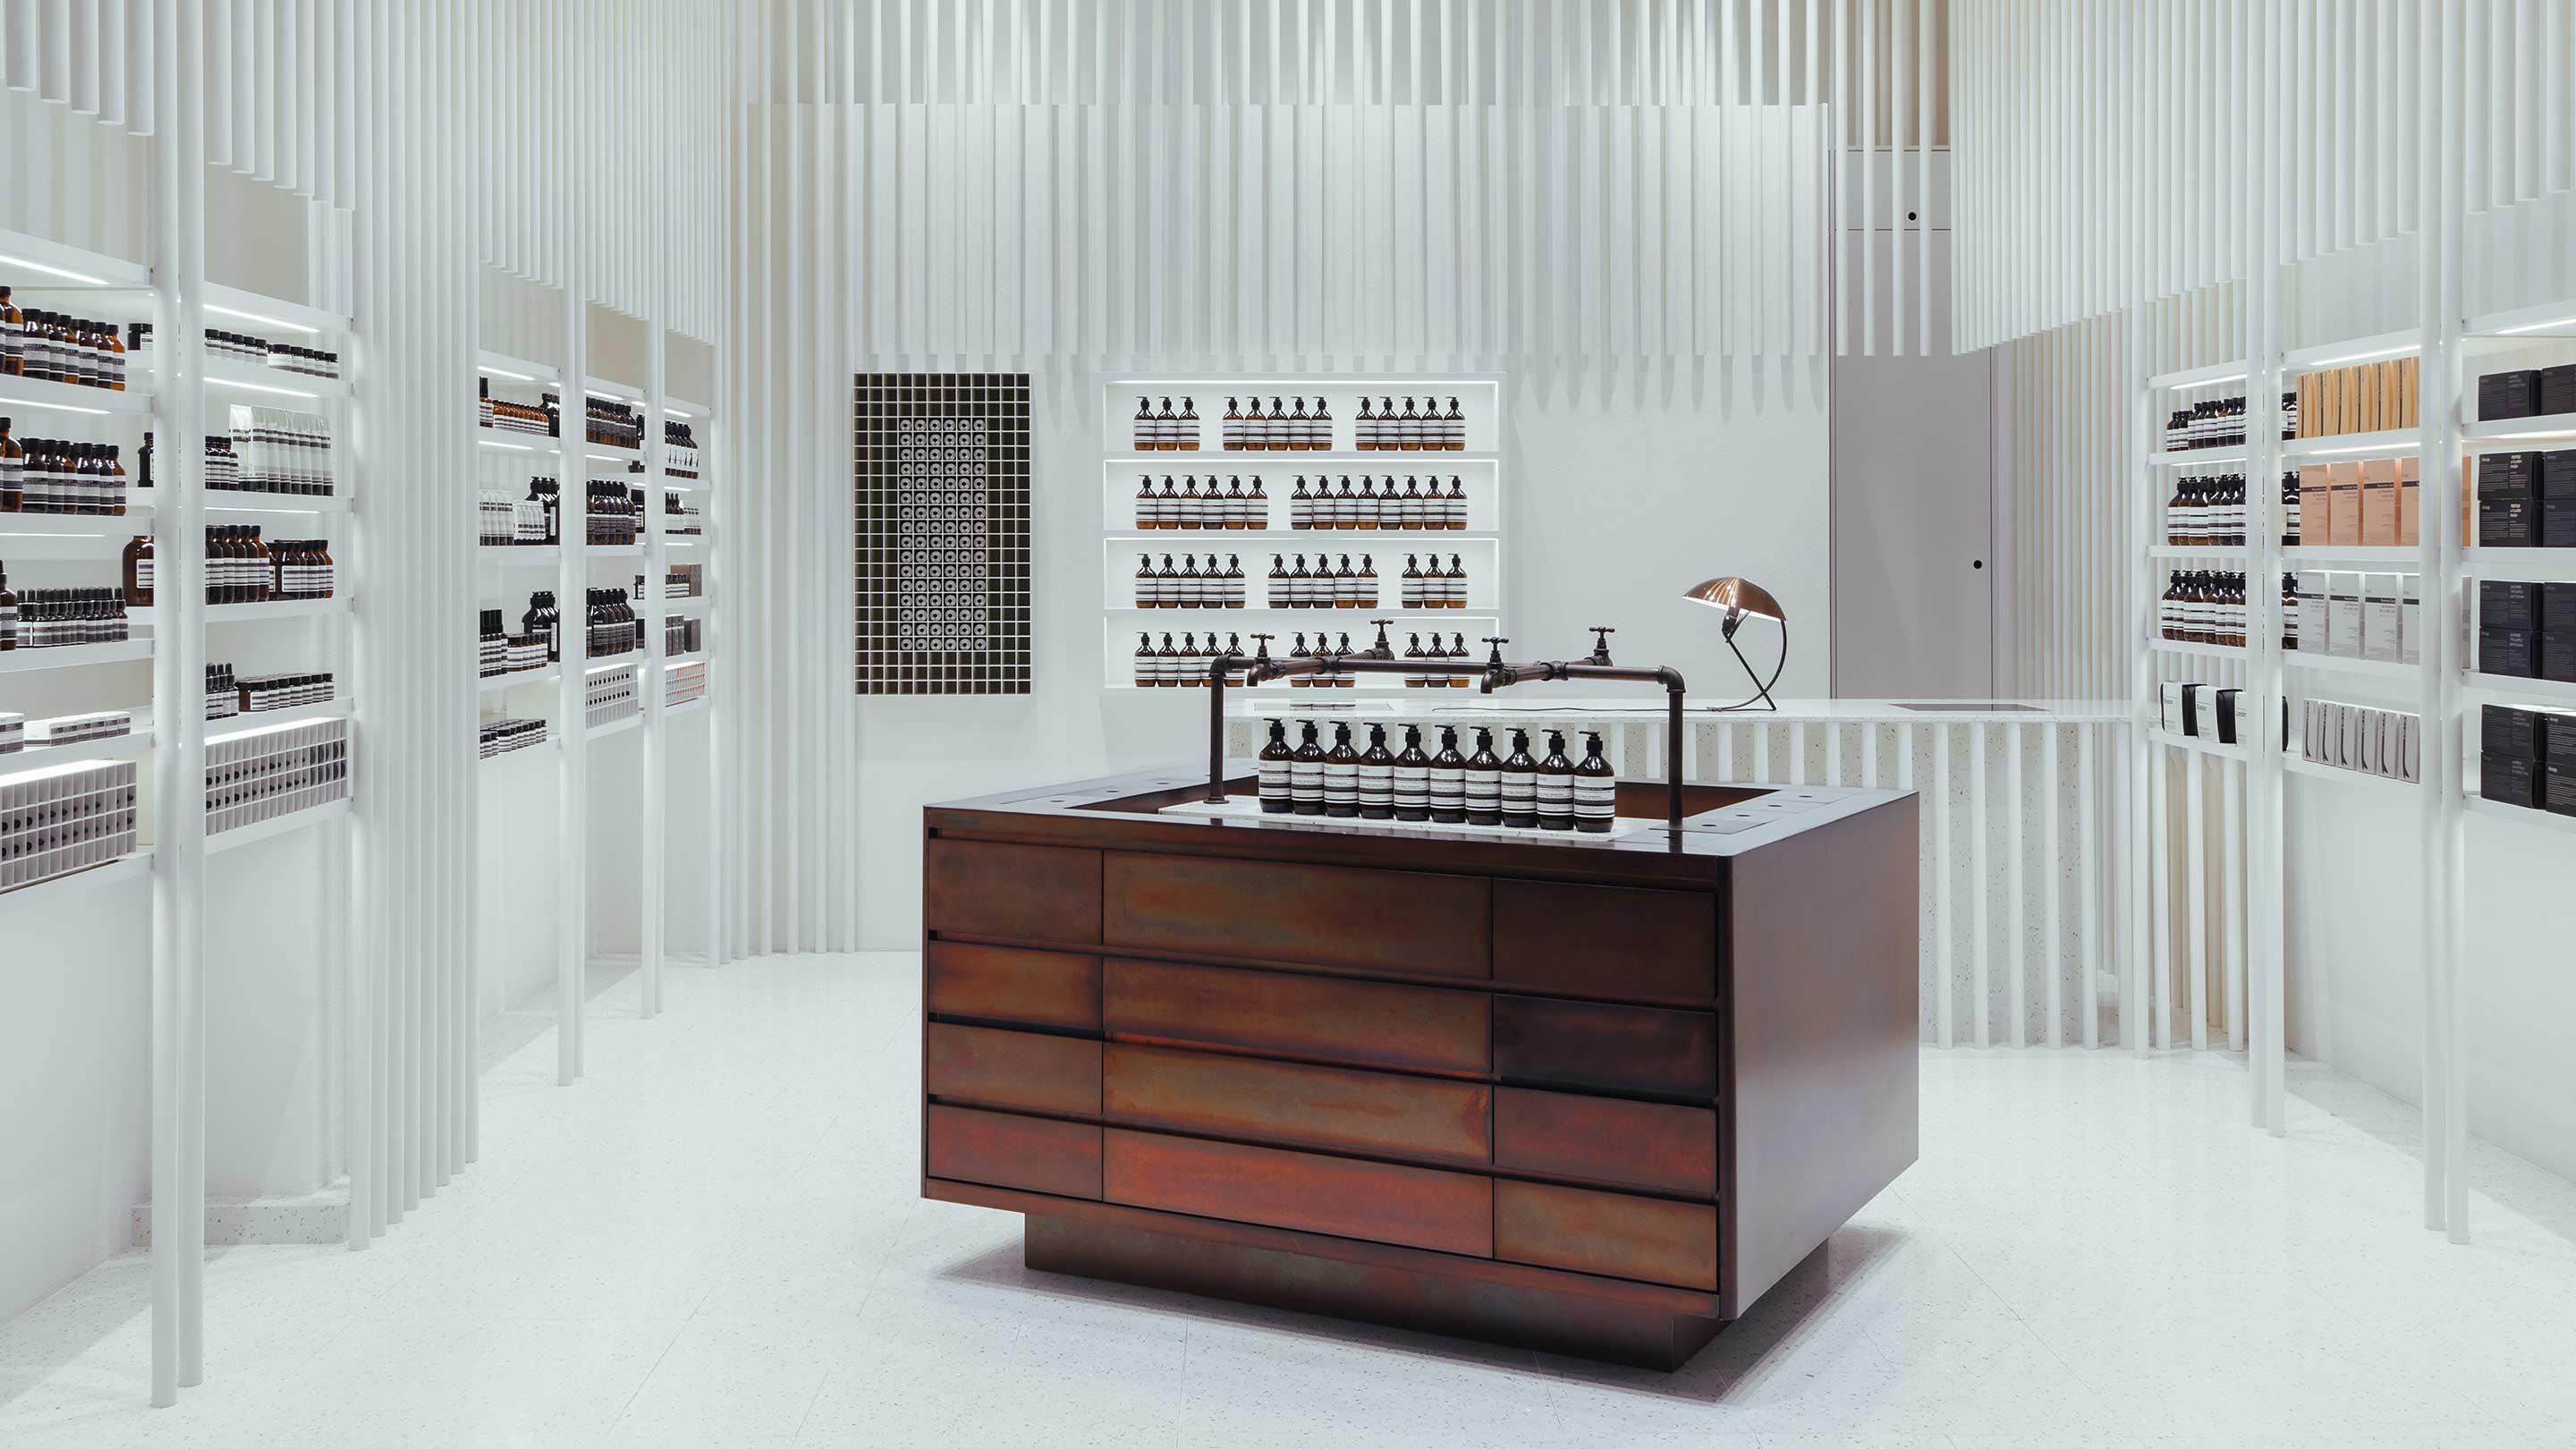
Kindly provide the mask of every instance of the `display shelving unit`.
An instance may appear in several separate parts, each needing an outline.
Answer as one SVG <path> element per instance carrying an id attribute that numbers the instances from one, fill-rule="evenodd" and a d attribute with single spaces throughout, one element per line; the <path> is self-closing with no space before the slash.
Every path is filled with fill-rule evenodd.
<path id="1" fill-rule="evenodd" d="M 1291 375 L 1116 376 L 1100 379 L 1104 456 L 1100 475 L 1102 681 L 1110 692 L 1133 692 L 1137 635 L 1235 634 L 1250 655 L 1255 633 L 1269 633 L 1274 656 L 1286 657 L 1296 633 L 1350 634 L 1355 650 L 1373 643 L 1376 619 L 1387 619 L 1389 637 L 1400 653 L 1410 633 L 1464 635 L 1473 659 L 1483 658 L 1482 638 L 1505 634 L 1512 563 L 1500 373 L 1435 375 Z M 1458 478 L 1469 503 L 1466 529 L 1293 529 L 1290 502 L 1296 477 L 1431 477 Z M 1211 476 L 1217 481 L 1260 475 L 1269 501 L 1264 528 L 1139 529 L 1134 508 L 1138 480 Z M 1273 555 L 1315 554 L 1371 556 L 1380 577 L 1376 606 L 1338 609 L 1272 607 L 1264 588 Z M 1246 606 L 1239 608 L 1137 608 L 1133 584 L 1138 555 L 1238 556 L 1245 574 Z M 1222 442 L 1227 399 L 1255 394 L 1325 400 L 1333 422 L 1328 449 L 1226 451 Z M 1460 450 L 1361 450 L 1355 444 L 1359 399 L 1434 397 L 1459 400 L 1467 446 Z M 1134 446 L 1133 413 L 1138 397 L 1195 399 L 1200 411 L 1200 447 L 1194 451 L 1141 451 Z M 1460 557 L 1469 581 L 1465 608 L 1405 608 L 1400 597 L 1404 557 L 1434 552 Z M 1362 676 L 1353 691 L 1364 694 L 1402 690 L 1396 676 Z"/>
<path id="2" fill-rule="evenodd" d="M 2466 1038 L 2458 1007 L 2464 949 L 2457 886 L 2466 852 L 2504 845 L 2471 819 L 2557 832 L 2576 832 L 2576 818 L 2484 800 L 2477 795 L 2476 708 L 2489 703 L 2576 707 L 2576 683 L 2479 673 L 2466 642 L 2475 637 L 2477 580 L 2576 581 L 2576 548 L 2481 547 L 2462 518 L 2462 490 L 2475 486 L 2446 457 L 2473 467 L 2483 452 L 2576 448 L 2576 413 L 2490 420 L 2476 417 L 2476 379 L 2492 371 L 2576 362 L 2576 299 L 2481 315 L 2443 317 L 2437 329 L 2409 328 L 2258 356 L 2259 367 L 2239 361 L 2144 377 L 2134 405 L 2141 459 L 2131 523 L 2145 544 L 2136 551 L 2133 666 L 2142 718 L 2153 714 L 2156 685 L 2179 677 L 2278 690 L 2295 729 L 2299 698 L 2340 699 L 2412 713 L 2422 721 L 2422 780 L 2404 781 L 2334 767 L 2287 749 L 2248 748 L 2142 730 L 2155 799 L 2166 799 L 2164 773 L 2213 759 L 2244 766 L 2230 790 L 2281 793 L 2277 779 L 2296 775 L 2418 808 L 2426 857 L 2422 885 L 2433 945 L 2425 966 L 2425 1222 L 2465 1242 Z M 2220 560 L 2259 581 L 2286 568 L 2413 575 L 2421 598 L 2419 661 L 2407 663 L 2297 651 L 2216 648 L 2155 638 L 2155 602 L 2163 587 L 2161 565 Z M 2419 542 L 2395 547 L 2279 546 L 2267 523 L 2240 549 L 2202 549 L 2162 544 L 2157 517 L 2176 470 L 2203 463 L 2248 463 L 2249 485 L 2276 477 L 2279 464 L 2409 454 L 2422 458 Z M 2242 390 L 2249 399 L 2274 399 L 2296 373 L 2420 355 L 2420 426 L 2212 450 L 2160 453 L 2149 444 L 2168 401 Z M 2276 904 L 2285 888 L 2285 861 L 2249 835 L 2251 897 Z M 2256 1122 L 2280 1130 L 2278 1066 L 2256 1073 Z M 2269 590 L 2250 582 L 2255 627 L 2277 629 Z M 2188 883 L 2189 940 L 2197 951 L 2203 911 L 2198 875 Z M 2253 1047 L 2276 1064 L 2284 1048 L 2277 1013 Z M 2202 840 L 2202 790 L 2184 790 L 2189 831 Z M 2132 888 L 2145 894 L 2169 888 L 2143 870 Z M 2160 810 L 2141 813 L 2142 830 L 2164 829 Z M 2280 768 L 2268 787 L 2258 766 L 2268 754 Z M 2233 809 L 2218 843 L 2236 848 Z M 2268 489 L 2252 486 L 2248 501 L 2267 501 Z M 2161 953 L 2151 958 L 2159 974 L 2173 964 Z"/>
<path id="3" fill-rule="evenodd" d="M 684 759 L 668 721 L 706 711 L 705 694 L 676 709 L 666 702 L 673 671 L 688 668 L 713 683 L 719 626 L 710 590 L 720 494 L 713 408 L 667 395 L 661 383 L 666 342 L 653 328 L 645 386 L 486 351 L 477 370 L 500 394 L 529 402 L 550 391 L 560 399 L 557 437 L 475 426 L 477 468 L 515 498 L 530 474 L 558 478 L 558 544 L 478 547 L 479 596 L 514 633 L 532 590 L 552 588 L 557 597 L 560 661 L 546 668 L 480 679 L 481 717 L 545 718 L 547 745 L 510 751 L 483 760 L 484 771 L 507 770 L 511 760 L 550 759 L 557 776 L 556 836 L 559 860 L 557 926 L 558 1081 L 567 1083 L 582 1075 L 590 958 L 587 801 L 593 744 L 640 731 L 640 975 L 643 1013 L 661 1010 L 671 872 L 666 802 L 670 778 L 680 771 L 715 780 L 721 735 L 711 718 L 696 728 L 694 754 Z M 594 666 L 582 655 L 584 590 L 613 587 L 626 591 L 640 622 L 641 649 Z M 586 484 L 593 479 L 623 481 L 646 495 L 638 543 L 599 545 L 587 543 Z M 620 662 L 637 670 L 638 712 L 598 725 L 587 724 L 586 675 Z M 589 442 L 583 424 L 585 395 L 634 404 L 644 414 L 643 446 L 634 449 Z M 663 440 L 665 418 L 688 422 L 698 437 L 697 477 L 674 478 Z M 665 622 L 684 613 L 705 622 L 701 649 L 665 659 Z M 698 505 L 700 534 L 675 536 L 666 527 L 665 490 L 688 495 Z M 674 563 L 700 564 L 698 597 L 666 598 L 666 581 Z M 713 892 L 717 868 L 710 829 L 703 857 L 685 861 L 686 871 Z M 585 348 L 585 331 L 575 326 L 574 354 Z M 566 375 L 582 378 L 578 389 L 564 386 Z"/>

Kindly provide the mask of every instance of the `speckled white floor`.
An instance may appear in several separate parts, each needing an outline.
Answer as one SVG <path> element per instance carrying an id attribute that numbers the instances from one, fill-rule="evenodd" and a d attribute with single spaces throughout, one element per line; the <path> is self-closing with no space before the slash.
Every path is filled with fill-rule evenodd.
<path id="1" fill-rule="evenodd" d="M 1019 1266 L 1015 1216 L 915 1200 L 913 958 L 788 958 L 672 975 L 666 1016 L 635 1021 L 631 982 L 597 1007 L 591 1078 L 569 1091 L 552 1086 L 552 1042 L 534 1041 L 487 1076 L 482 1163 L 368 1252 L 290 1247 L 225 1251 L 208 1268 L 206 1383 L 169 1411 L 144 1407 L 148 1288 L 139 1255 L 107 1263 L 0 1330 L 0 1446 L 763 1445 L 1146 1446 L 1935 1446 L 2576 1444 L 2576 1187 L 2499 1153 L 2478 1153 L 2478 1246 L 2461 1250 L 2418 1228 L 2413 1112 L 2330 1072 L 2294 1063 L 2292 1135 L 2276 1142 L 2244 1128 L 2241 1066 L 2224 1057 L 1925 1052 L 1924 1160 L 1753 1312 L 1672 1377 L 1040 1275 Z"/>

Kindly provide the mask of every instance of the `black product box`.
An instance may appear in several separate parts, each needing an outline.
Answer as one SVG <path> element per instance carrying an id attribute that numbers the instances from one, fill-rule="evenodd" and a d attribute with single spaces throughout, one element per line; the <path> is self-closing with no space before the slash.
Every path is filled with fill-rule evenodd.
<path id="1" fill-rule="evenodd" d="M 2561 364 L 2540 369 L 2538 400 L 2541 414 L 2576 413 L 2576 364 Z"/>
<path id="2" fill-rule="evenodd" d="M 2478 457 L 2476 493 L 2481 501 L 2493 498 L 2529 498 L 2537 496 L 2543 471 L 2541 453 L 2517 452 L 2487 452 Z"/>
<path id="3" fill-rule="evenodd" d="M 2478 622 L 2482 629 L 2536 630 L 2542 627 L 2541 614 L 2542 595 L 2540 585 L 2534 582 L 2505 580 L 2481 580 L 2478 585 Z"/>
<path id="4" fill-rule="evenodd" d="M 2542 765 L 2539 805 L 2550 813 L 2576 816 L 2576 765 L 2551 762 Z"/>
<path id="5" fill-rule="evenodd" d="M 2536 369 L 2484 374 L 2478 381 L 2479 420 L 2490 420 L 2533 416 L 2539 412 L 2540 373 Z"/>
<path id="6" fill-rule="evenodd" d="M 2576 498 L 2576 450 L 2563 450 L 2539 454 L 2537 490 L 2543 498 Z"/>
<path id="7" fill-rule="evenodd" d="M 2539 721 L 2539 734 L 2542 742 L 2539 754 L 2542 761 L 2576 765 L 2576 710 L 2525 711 L 2535 714 Z"/>
<path id="8" fill-rule="evenodd" d="M 2560 631 L 2576 631 L 2576 581 L 2552 581 L 2540 584 L 2536 624 L 2543 632 Z"/>
<path id="9" fill-rule="evenodd" d="M 2576 630 L 2545 630 L 2541 633 L 2538 654 L 2537 677 L 2555 682 L 2576 683 Z"/>
<path id="10" fill-rule="evenodd" d="M 2492 675 L 2521 678 L 2535 678 L 2538 662 L 2538 634 L 2535 630 L 2482 628 L 2479 632 L 2478 671 Z"/>
<path id="11" fill-rule="evenodd" d="M 2536 546 L 2551 548 L 2576 548 L 2576 496 L 2542 498 L 2539 504 L 2540 514 L 2536 534 Z"/>
<path id="12" fill-rule="evenodd" d="M 2540 513 L 2537 498 L 2482 495 L 2479 501 L 2477 545 L 2483 547 L 2538 547 Z"/>
<path id="13" fill-rule="evenodd" d="M 2539 783 L 2542 776 L 2542 765 L 2536 760 L 2523 757 L 2488 753 L 2481 756 L 2480 797 L 2491 801 L 2528 808 L 2539 808 Z"/>
<path id="14" fill-rule="evenodd" d="M 2535 759 L 2543 756 L 2547 717 L 2537 711 L 2519 707 L 2489 704 L 2481 707 L 2479 742 L 2482 754 L 2491 757 L 2499 755 Z"/>

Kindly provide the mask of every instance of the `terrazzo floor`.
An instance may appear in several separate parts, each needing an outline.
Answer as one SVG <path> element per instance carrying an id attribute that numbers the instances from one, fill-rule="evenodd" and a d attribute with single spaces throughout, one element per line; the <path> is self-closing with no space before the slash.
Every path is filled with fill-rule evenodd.
<path id="1" fill-rule="evenodd" d="M 916 966 L 910 955 L 782 958 L 671 974 L 666 1015 L 638 1021 L 631 980 L 595 1003 L 590 1076 L 557 1089 L 550 1034 L 528 1042 L 485 1077 L 481 1161 L 363 1254 L 328 1247 L 219 1250 L 207 1268 L 207 1382 L 166 1411 L 145 1407 L 149 1293 L 143 1256 L 114 1258 L 0 1329 L 0 1445 L 700 1446 L 789 1445 L 1443 1446 L 2175 1446 L 2576 1444 L 2576 1187 L 2500 1152 L 2475 1153 L 2477 1245 L 2463 1250 L 2420 1228 L 2412 1109 L 2336 1074 L 2294 1061 L 2290 1137 L 2275 1141 L 2245 1128 L 2242 1063 L 2223 1055 L 1925 1051 L 1922 1162 L 1680 1373 L 1666 1376 L 1026 1272 L 1014 1216 L 915 1199 Z"/>

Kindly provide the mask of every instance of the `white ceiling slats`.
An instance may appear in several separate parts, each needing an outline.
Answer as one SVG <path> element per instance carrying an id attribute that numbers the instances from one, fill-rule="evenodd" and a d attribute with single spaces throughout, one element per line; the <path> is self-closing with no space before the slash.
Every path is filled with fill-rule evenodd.
<path id="1" fill-rule="evenodd" d="M 470 143 L 462 130 L 436 140 L 473 146 L 477 227 L 485 261 L 552 286 L 568 276 L 563 207 L 582 203 L 604 223 L 587 229 L 582 275 L 594 301 L 706 340 L 719 332 L 719 209 L 722 203 L 721 0 L 487 0 L 440 16 L 443 29 L 472 28 L 467 49 L 480 63 L 480 105 Z M 357 196 L 357 139 L 372 121 L 359 107 L 355 11 L 336 0 L 205 0 L 205 134 L 208 162 L 343 209 Z M 151 0 L 7 1 L 0 3 L 0 82 L 141 135 L 151 133 Z M 570 93 L 560 82 L 559 46 L 577 47 L 585 82 Z M 670 228 L 670 270 L 660 271 L 654 228 Z"/>

